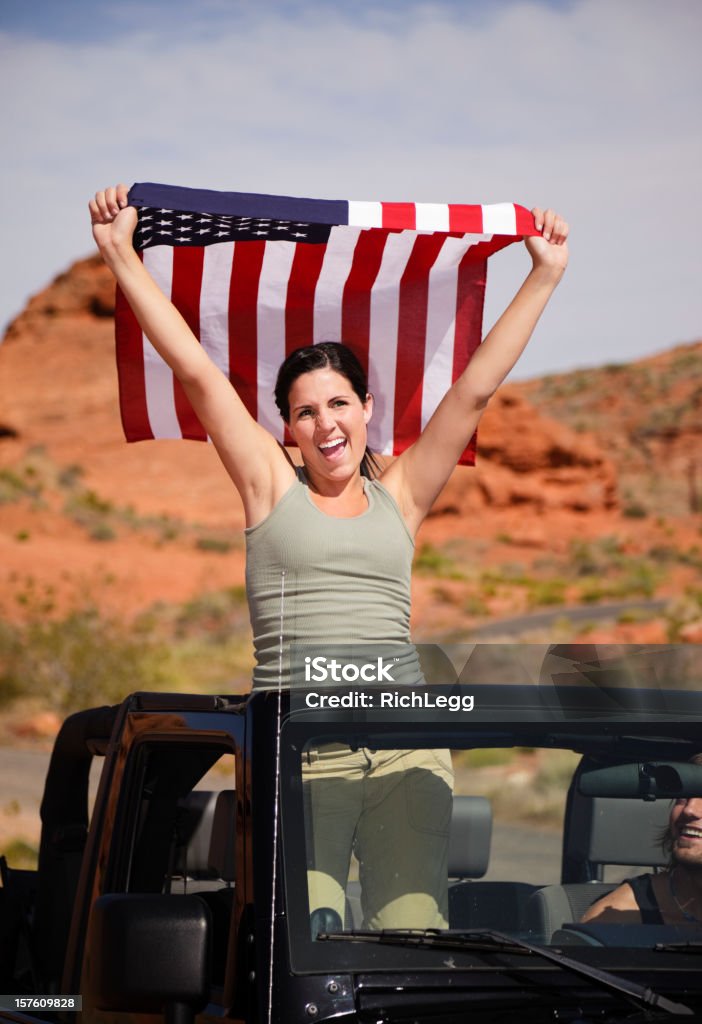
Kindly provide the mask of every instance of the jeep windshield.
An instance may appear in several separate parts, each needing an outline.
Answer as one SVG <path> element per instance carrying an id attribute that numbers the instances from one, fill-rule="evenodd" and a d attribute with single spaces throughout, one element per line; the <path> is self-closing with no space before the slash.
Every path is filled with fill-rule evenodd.
<path id="1" fill-rule="evenodd" d="M 381 705 L 377 690 L 359 683 L 294 691 L 282 717 L 280 773 L 285 894 L 293 970 L 303 972 L 462 971 L 550 978 L 555 963 L 491 941 L 479 942 L 481 930 L 563 954 L 567 958 L 683 999 L 682 992 L 702 994 L 696 951 L 702 941 L 702 912 L 687 881 L 702 868 L 702 758 L 702 689 L 698 651 L 688 648 L 633 649 L 572 659 L 542 649 L 492 648 L 432 651 L 436 661 L 452 660 L 455 678 L 414 688 L 381 684 L 389 695 Z M 684 805 L 683 821 L 671 835 L 671 810 Z M 439 935 L 443 941 L 401 941 L 413 934 Z M 553 981 L 553 985 L 582 985 L 582 978 Z"/>

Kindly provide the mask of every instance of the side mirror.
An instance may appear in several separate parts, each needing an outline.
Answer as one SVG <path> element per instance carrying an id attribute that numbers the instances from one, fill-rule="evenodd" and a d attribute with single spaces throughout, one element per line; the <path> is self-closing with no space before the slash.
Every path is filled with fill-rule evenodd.
<path id="1" fill-rule="evenodd" d="M 209 908 L 199 897 L 152 894 L 119 893 L 100 896 L 93 907 L 93 999 L 99 1010 L 140 1013 L 166 1013 L 167 1019 L 182 1024 L 194 1018 L 194 1013 L 207 1004 L 210 987 L 210 939 L 212 926 Z"/>

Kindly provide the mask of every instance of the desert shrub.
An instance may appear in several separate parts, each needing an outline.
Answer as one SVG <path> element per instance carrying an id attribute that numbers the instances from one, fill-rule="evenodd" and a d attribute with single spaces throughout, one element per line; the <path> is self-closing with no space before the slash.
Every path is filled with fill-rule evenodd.
<path id="1" fill-rule="evenodd" d="M 633 501 L 623 506 L 622 513 L 625 517 L 635 519 L 642 519 L 647 517 L 649 513 L 645 506 L 641 502 Z"/>
<path id="2" fill-rule="evenodd" d="M 132 691 L 144 689 L 163 689 L 168 680 L 169 648 L 141 632 L 138 627 L 101 617 L 97 609 L 89 607 L 72 611 L 62 619 L 32 618 L 22 627 L 3 624 L 0 630 L 0 700 L 8 701 L 20 696 L 38 697 L 48 705 L 64 713 L 102 702 L 117 702 Z"/>
<path id="3" fill-rule="evenodd" d="M 4 855 L 7 859 L 9 865 L 16 870 L 36 870 L 38 862 L 38 848 L 21 838 L 15 838 L 6 842 L 0 850 L 0 855 Z"/>
<path id="4" fill-rule="evenodd" d="M 515 759 L 516 751 L 512 748 L 475 748 L 454 753 L 454 762 L 457 767 L 468 769 L 476 769 L 509 764 Z"/>
<path id="5" fill-rule="evenodd" d="M 230 540 L 222 538 L 210 536 L 204 536 L 197 539 L 195 543 L 196 548 L 202 551 L 226 554 L 231 550 L 232 544 Z"/>
<path id="6" fill-rule="evenodd" d="M 425 575 L 457 580 L 464 579 L 464 574 L 460 572 L 453 558 L 430 543 L 424 543 L 414 558 L 414 569 Z"/>
<path id="7" fill-rule="evenodd" d="M 533 580 L 528 587 L 527 598 L 530 607 L 553 606 L 565 603 L 566 597 L 567 584 L 565 580 L 556 578 L 541 580 Z"/>

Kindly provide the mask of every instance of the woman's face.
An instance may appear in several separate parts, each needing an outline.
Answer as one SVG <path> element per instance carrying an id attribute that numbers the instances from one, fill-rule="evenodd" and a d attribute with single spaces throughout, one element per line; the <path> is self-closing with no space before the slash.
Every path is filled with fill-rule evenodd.
<path id="1" fill-rule="evenodd" d="M 361 402 L 348 379 L 333 369 L 327 367 L 303 374 L 294 381 L 289 392 L 290 421 L 288 426 L 293 439 L 300 449 L 306 468 L 316 474 L 335 480 L 344 480 L 358 470 L 367 445 L 367 425 L 372 415 L 372 398 L 368 396 L 365 403 Z"/>

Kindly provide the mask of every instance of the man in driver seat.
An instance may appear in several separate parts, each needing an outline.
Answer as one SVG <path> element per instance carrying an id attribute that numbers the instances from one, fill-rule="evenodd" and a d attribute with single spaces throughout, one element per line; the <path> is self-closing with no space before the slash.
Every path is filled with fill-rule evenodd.
<path id="1" fill-rule="evenodd" d="M 702 797 L 683 797 L 674 801 L 670 813 L 668 825 L 661 839 L 661 845 L 669 855 L 669 863 L 665 870 L 656 874 L 643 874 L 627 880 L 593 904 L 582 917 L 582 923 L 694 924 L 702 928 Z M 702 754 L 697 754 L 689 761 L 702 766 Z"/>

